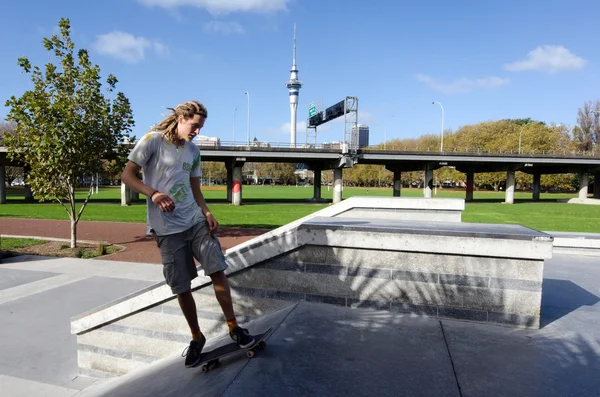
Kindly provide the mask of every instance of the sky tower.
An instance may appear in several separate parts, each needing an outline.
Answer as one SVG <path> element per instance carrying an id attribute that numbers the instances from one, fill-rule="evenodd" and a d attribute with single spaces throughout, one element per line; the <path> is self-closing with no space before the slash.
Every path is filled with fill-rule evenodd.
<path id="1" fill-rule="evenodd" d="M 292 149 L 296 144 L 297 108 L 299 90 L 302 86 L 302 84 L 298 79 L 298 72 L 296 64 L 296 24 L 294 24 L 294 31 L 293 54 L 293 60 L 291 72 L 290 79 L 286 84 L 289 92 L 290 104 L 291 119 L 290 128 L 290 142 Z"/>

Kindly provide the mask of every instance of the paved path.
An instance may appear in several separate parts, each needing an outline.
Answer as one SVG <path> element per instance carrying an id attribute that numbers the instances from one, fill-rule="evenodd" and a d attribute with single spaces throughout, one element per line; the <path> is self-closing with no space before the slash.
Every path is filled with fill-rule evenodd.
<path id="1" fill-rule="evenodd" d="M 1 397 L 34 396 L 48 396 L 55 397 L 72 396 L 97 380 L 78 375 L 76 337 L 70 333 L 70 318 L 81 313 L 163 280 L 161 267 L 150 264 L 84 259 L 49 257 L 29 255 L 5 259 L 0 265 L 0 350 L 0 393 Z"/>
<path id="2" fill-rule="evenodd" d="M 105 260 L 145 263 L 160 263 L 160 255 L 153 238 L 146 235 L 146 223 L 79 221 L 77 231 L 77 240 L 103 241 L 124 246 L 126 250 L 101 258 Z M 70 239 L 70 220 L 53 220 L 10 218 L 0 218 L 0 235 L 11 235 Z M 268 231 L 270 229 L 230 228 L 220 228 L 217 234 L 224 251 L 236 245 Z"/>

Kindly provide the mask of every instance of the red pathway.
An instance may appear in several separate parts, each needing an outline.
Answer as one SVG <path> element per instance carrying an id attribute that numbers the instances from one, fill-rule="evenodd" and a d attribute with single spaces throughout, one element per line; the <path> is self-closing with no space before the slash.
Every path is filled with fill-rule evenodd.
<path id="1" fill-rule="evenodd" d="M 108 260 L 161 264 L 159 251 L 153 238 L 146 235 L 146 224 L 139 223 L 80 221 L 77 227 L 77 240 L 103 241 L 124 246 L 126 250 L 101 258 Z M 10 218 L 0 218 L 0 235 L 10 235 L 44 237 L 58 238 L 70 240 L 70 220 L 53 220 Z M 221 243 L 223 251 L 268 231 L 269 229 L 235 228 L 224 228 L 219 228 L 217 235 Z"/>

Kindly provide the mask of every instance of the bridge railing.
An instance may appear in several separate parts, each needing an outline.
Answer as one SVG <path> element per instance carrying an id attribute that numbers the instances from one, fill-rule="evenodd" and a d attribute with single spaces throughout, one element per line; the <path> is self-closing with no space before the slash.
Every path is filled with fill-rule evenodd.
<path id="1" fill-rule="evenodd" d="M 320 143 L 314 144 L 298 143 L 294 146 L 287 142 L 254 142 L 226 141 L 215 142 L 211 141 L 197 141 L 195 142 L 200 148 L 207 149 L 230 149 L 232 148 L 241 150 L 256 149 L 264 149 L 268 150 L 270 148 L 304 150 L 342 150 L 342 143 Z M 519 153 L 518 149 L 495 149 L 472 147 L 449 147 L 444 149 L 444 154 L 469 154 L 492 155 L 529 156 L 533 155 L 540 156 L 558 156 L 581 157 L 600 157 L 600 152 L 597 148 L 589 151 L 565 150 L 523 150 Z M 405 146 L 390 144 L 385 149 L 382 145 L 361 147 L 359 151 L 395 153 L 395 152 L 422 153 L 429 153 L 433 154 L 440 153 L 438 149 L 433 149 L 428 147 L 410 146 Z"/>
<path id="2" fill-rule="evenodd" d="M 471 148 L 472 147 L 458 148 L 452 147 L 450 148 L 444 148 L 444 154 L 449 154 L 453 153 L 462 154 L 502 155 L 520 156 L 529 156 L 533 155 L 544 156 L 570 156 L 593 157 L 600 157 L 600 151 L 597 149 L 588 151 L 566 150 L 523 150 L 519 153 L 518 149 L 507 149 Z M 426 147 L 412 146 L 389 146 L 385 148 L 378 146 L 371 146 L 363 147 L 359 150 L 368 151 L 395 152 L 407 152 L 434 153 L 440 153 L 439 149 L 434 149 Z"/>

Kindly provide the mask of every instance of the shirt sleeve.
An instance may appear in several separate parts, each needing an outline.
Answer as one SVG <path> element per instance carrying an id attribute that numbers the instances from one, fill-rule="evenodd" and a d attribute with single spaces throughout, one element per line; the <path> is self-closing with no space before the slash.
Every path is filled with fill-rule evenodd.
<path id="1" fill-rule="evenodd" d="M 128 156 L 128 160 L 129 160 L 141 167 L 145 166 L 152 156 L 155 150 L 155 137 L 156 133 L 149 133 L 145 135 L 139 140 Z"/>
<path id="2" fill-rule="evenodd" d="M 190 177 L 200 177 L 201 175 L 200 162 L 201 158 L 199 149 L 197 149 L 192 166 L 190 174 Z"/>

